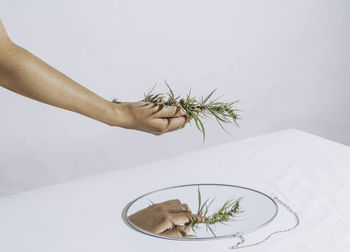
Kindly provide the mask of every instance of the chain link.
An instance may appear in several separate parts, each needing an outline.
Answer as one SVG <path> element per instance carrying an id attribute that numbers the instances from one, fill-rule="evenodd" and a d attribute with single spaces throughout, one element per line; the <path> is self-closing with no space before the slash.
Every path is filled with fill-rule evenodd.
<path id="1" fill-rule="evenodd" d="M 281 230 L 276 231 L 272 233 L 262 240 L 255 243 L 245 245 L 241 246 L 239 246 L 245 242 L 245 240 L 242 234 L 241 233 L 237 233 L 233 235 L 233 238 L 238 238 L 239 240 L 237 243 L 230 247 L 230 249 L 240 249 L 255 246 L 260 244 L 264 242 L 274 235 L 280 233 L 288 232 L 294 229 L 300 224 L 300 220 L 299 217 L 295 211 L 289 206 L 281 200 L 276 196 L 273 196 L 272 199 L 277 203 L 284 207 L 288 212 L 292 214 L 295 218 L 296 223 L 295 224 L 293 227 L 287 229 Z"/>

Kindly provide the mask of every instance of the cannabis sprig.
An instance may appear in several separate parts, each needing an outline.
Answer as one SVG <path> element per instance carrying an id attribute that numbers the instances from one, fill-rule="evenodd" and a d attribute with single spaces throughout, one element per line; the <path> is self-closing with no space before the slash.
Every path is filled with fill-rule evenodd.
<path id="1" fill-rule="evenodd" d="M 201 194 L 199 186 L 197 191 L 198 195 L 198 206 L 197 215 L 204 217 L 204 221 L 199 221 L 198 218 L 192 218 L 190 225 L 194 233 L 199 228 L 199 224 L 204 223 L 206 226 L 206 230 L 209 230 L 216 238 L 216 236 L 212 228 L 216 223 L 220 223 L 224 224 L 228 221 L 233 220 L 236 215 L 243 212 L 240 206 L 240 203 L 243 198 L 239 198 L 235 200 L 234 199 L 230 199 L 224 202 L 220 209 L 219 209 L 212 214 L 208 216 L 209 209 L 213 202 L 214 202 L 215 198 L 211 199 L 206 199 L 203 203 L 202 200 Z"/>
<path id="2" fill-rule="evenodd" d="M 162 93 L 154 93 L 155 86 L 146 93 L 144 95 L 144 99 L 142 100 L 148 104 L 154 104 L 162 106 L 174 106 L 182 108 L 185 112 L 188 119 L 193 119 L 198 130 L 202 133 L 204 142 L 206 135 L 205 127 L 202 120 L 205 118 L 215 118 L 218 123 L 223 130 L 227 131 L 223 125 L 223 123 L 234 124 L 238 126 L 237 120 L 242 119 L 237 113 L 242 110 L 235 108 L 239 100 L 231 102 L 225 102 L 221 101 L 217 98 L 212 100 L 211 99 L 213 95 L 216 91 L 216 88 L 206 96 L 199 99 L 191 95 L 191 89 L 185 98 L 179 98 L 182 96 L 176 96 L 174 92 L 169 85 L 165 80 L 165 84 L 168 90 L 168 92 L 164 94 Z M 112 102 L 117 103 L 122 103 L 117 99 L 113 99 Z"/>

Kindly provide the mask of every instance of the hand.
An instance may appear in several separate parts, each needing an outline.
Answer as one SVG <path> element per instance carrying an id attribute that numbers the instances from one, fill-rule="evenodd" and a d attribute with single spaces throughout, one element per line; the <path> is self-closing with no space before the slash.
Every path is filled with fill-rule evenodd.
<path id="1" fill-rule="evenodd" d="M 135 213 L 128 217 L 130 221 L 139 227 L 147 231 L 157 234 L 168 236 L 178 237 L 182 237 L 187 234 L 190 230 L 190 225 L 184 225 L 190 223 L 194 219 L 200 221 L 204 221 L 204 217 L 192 214 L 187 204 L 183 204 L 177 199 L 175 199 L 152 205 Z"/>
<path id="2" fill-rule="evenodd" d="M 118 126 L 129 129 L 133 129 L 151 133 L 155 135 L 161 135 L 161 134 L 173 131 L 183 128 L 189 120 L 186 115 L 182 108 L 173 106 L 163 106 L 152 104 L 148 104 L 145 102 L 133 102 L 127 103 L 113 104 L 116 112 L 115 121 L 116 119 L 115 125 Z"/>

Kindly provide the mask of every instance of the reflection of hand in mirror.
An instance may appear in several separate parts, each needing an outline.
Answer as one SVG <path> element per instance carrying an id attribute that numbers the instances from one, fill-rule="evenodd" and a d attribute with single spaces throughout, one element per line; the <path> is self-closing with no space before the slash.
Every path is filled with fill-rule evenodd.
<path id="1" fill-rule="evenodd" d="M 190 226 L 185 224 L 189 224 L 193 219 L 200 221 L 204 221 L 203 217 L 193 214 L 187 204 L 183 204 L 177 199 L 175 199 L 152 205 L 137 212 L 133 214 L 128 217 L 131 222 L 137 226 L 147 231 L 157 234 L 168 236 L 178 237 L 182 237 L 186 235 L 190 230 Z"/>

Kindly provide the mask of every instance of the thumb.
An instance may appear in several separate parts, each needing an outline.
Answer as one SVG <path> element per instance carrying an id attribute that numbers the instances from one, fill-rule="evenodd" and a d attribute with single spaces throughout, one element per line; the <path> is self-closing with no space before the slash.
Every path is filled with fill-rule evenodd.
<path id="1" fill-rule="evenodd" d="M 180 225 L 182 226 L 177 226 L 171 229 L 169 229 L 161 233 L 161 235 L 173 237 L 182 237 L 186 235 L 190 230 L 190 226 L 186 225 Z"/>

